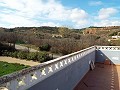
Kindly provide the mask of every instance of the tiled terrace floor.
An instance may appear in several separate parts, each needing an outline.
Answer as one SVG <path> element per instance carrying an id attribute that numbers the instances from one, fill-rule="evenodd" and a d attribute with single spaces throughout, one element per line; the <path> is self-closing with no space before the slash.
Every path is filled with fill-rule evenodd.
<path id="1" fill-rule="evenodd" d="M 95 69 L 93 71 L 89 71 L 87 74 L 76 87 L 74 90 L 120 90 L 120 66 L 110 65 L 98 64 L 97 62 Z"/>

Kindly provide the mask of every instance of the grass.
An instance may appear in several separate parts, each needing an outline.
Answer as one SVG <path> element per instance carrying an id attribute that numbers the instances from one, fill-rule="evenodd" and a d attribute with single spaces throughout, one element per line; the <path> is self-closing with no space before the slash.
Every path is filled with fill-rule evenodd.
<path id="1" fill-rule="evenodd" d="M 13 73 L 13 72 L 21 70 L 25 68 L 26 68 L 30 67 L 22 64 L 13 63 L 9 63 L 0 61 L 0 77 L 7 74 Z"/>

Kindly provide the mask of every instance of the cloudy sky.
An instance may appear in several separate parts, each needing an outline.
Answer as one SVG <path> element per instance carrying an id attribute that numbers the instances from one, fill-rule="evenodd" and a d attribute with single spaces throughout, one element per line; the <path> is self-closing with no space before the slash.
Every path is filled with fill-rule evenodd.
<path id="1" fill-rule="evenodd" d="M 80 28 L 92 26 L 107 26 L 120 25 L 120 0 L 0 0 L 0 27 L 5 27 L 9 28 L 14 27 L 21 27 L 25 26 L 29 27 L 34 26 L 66 26 L 72 28 Z"/>

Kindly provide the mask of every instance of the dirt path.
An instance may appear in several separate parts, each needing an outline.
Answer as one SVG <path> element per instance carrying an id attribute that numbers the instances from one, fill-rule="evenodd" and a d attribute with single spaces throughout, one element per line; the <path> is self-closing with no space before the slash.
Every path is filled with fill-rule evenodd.
<path id="1" fill-rule="evenodd" d="M 15 44 L 15 48 L 19 50 L 28 50 L 28 48 L 27 47 Z M 29 51 L 32 52 L 39 52 L 37 50 L 30 48 L 29 47 Z"/>
<path id="2" fill-rule="evenodd" d="M 10 63 L 17 63 L 31 66 L 39 65 L 41 63 L 36 62 L 23 60 L 10 57 L 6 57 L 0 56 L 0 61 L 2 61 Z"/>

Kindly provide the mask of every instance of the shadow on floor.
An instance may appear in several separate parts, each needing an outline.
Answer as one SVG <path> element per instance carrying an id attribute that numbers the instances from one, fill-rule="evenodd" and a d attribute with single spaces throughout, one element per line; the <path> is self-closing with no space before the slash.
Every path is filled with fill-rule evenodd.
<path id="1" fill-rule="evenodd" d="M 79 83 L 75 88 L 74 90 L 120 90 L 119 86 L 120 74 L 120 66 L 111 65 L 107 65 L 96 63 L 96 66 L 94 70 L 93 71 L 89 71 L 86 75 Z"/>

